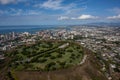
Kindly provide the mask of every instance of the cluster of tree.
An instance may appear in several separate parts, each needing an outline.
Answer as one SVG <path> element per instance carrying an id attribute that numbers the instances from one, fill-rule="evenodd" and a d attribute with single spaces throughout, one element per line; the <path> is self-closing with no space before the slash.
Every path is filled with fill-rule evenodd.
<path id="1" fill-rule="evenodd" d="M 67 52 L 73 52 L 73 50 L 72 49 L 68 49 Z"/>
<path id="2" fill-rule="evenodd" d="M 58 65 L 54 62 L 51 62 L 46 65 L 44 69 L 45 71 L 49 71 L 59 69 L 67 68 L 69 66 L 68 64 L 67 66 L 65 61 L 59 62 L 61 61 L 57 61 L 57 62 L 59 65 L 59 67 L 55 65 Z"/>
<path id="3" fill-rule="evenodd" d="M 47 64 L 44 69 L 44 70 L 48 71 L 57 69 L 55 67 L 56 63 L 55 62 L 51 62 Z"/>
<path id="4" fill-rule="evenodd" d="M 47 61 L 47 59 L 44 58 L 37 60 L 41 63 L 43 63 Z"/>
<path id="5" fill-rule="evenodd" d="M 61 54 L 65 54 L 65 49 L 57 49 L 56 52 Z"/>
<path id="6" fill-rule="evenodd" d="M 56 57 L 54 56 L 50 56 L 50 59 L 56 59 Z"/>
<path id="7" fill-rule="evenodd" d="M 50 53 L 46 53 L 42 55 L 45 57 L 50 57 L 51 56 Z"/>
<path id="8" fill-rule="evenodd" d="M 59 54 L 55 57 L 60 58 L 62 57 L 62 54 Z"/>
<path id="9" fill-rule="evenodd" d="M 26 59 L 26 56 L 22 55 L 24 54 L 19 53 L 15 55 L 13 59 L 13 61 L 21 61 Z"/>
<path id="10" fill-rule="evenodd" d="M 75 60 L 76 59 L 76 55 L 72 53 L 70 57 L 71 59 Z"/>

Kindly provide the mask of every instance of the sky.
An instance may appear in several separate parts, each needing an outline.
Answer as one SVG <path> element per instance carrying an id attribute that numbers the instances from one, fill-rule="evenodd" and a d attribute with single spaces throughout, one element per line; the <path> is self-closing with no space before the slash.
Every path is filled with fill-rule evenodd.
<path id="1" fill-rule="evenodd" d="M 120 22 L 120 0 L 0 0 L 0 25 L 67 25 L 65 24 L 71 25 L 84 24 L 88 23 L 105 22 Z"/>

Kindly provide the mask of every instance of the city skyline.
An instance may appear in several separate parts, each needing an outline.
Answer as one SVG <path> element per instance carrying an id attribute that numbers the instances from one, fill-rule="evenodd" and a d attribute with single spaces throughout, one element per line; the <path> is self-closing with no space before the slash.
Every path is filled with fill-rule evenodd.
<path id="1" fill-rule="evenodd" d="M 120 4 L 119 6 L 120 0 L 68 0 L 34 0 L 36 1 L 30 0 L 0 0 L 0 25 L 48 25 L 57 24 L 61 25 L 70 24 L 75 24 L 73 25 L 80 24 L 90 23 L 99 22 L 120 22 Z"/>

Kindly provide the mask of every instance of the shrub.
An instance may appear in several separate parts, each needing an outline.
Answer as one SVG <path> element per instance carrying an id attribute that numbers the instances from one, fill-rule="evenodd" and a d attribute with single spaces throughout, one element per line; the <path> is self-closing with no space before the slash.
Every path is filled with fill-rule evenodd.
<path id="1" fill-rule="evenodd" d="M 62 54 L 58 54 L 57 57 L 57 58 L 61 58 L 62 56 Z"/>
<path id="2" fill-rule="evenodd" d="M 45 66 L 45 70 L 48 71 L 56 64 L 55 62 L 51 62 Z"/>
<path id="3" fill-rule="evenodd" d="M 49 53 L 45 53 L 44 56 L 45 57 L 50 57 L 50 54 Z"/>
<path id="4" fill-rule="evenodd" d="M 59 62 L 59 63 L 62 69 L 63 67 L 64 69 L 64 67 L 66 63 L 67 62 Z"/>
<path id="5" fill-rule="evenodd" d="M 71 63 L 72 63 L 72 60 L 68 61 Z"/>
<path id="6" fill-rule="evenodd" d="M 73 52 L 73 50 L 72 49 L 68 49 L 67 52 Z"/>
<path id="7" fill-rule="evenodd" d="M 45 59 L 40 59 L 39 62 L 43 63 L 47 61 L 47 59 L 43 58 Z"/>
<path id="8" fill-rule="evenodd" d="M 50 59 L 55 59 L 56 57 L 55 56 L 51 56 Z"/>

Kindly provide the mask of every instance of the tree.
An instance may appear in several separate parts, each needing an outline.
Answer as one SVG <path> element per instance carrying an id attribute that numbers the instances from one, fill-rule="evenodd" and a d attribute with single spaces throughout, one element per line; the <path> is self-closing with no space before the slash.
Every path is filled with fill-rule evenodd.
<path id="1" fill-rule="evenodd" d="M 39 58 L 35 57 L 31 60 L 31 62 L 35 62 L 39 60 L 37 59 Z"/>
<path id="2" fill-rule="evenodd" d="M 83 52 L 80 48 L 79 53 L 83 53 Z"/>
<path id="3" fill-rule="evenodd" d="M 26 57 L 22 54 L 20 53 L 15 56 L 16 60 L 20 61 L 26 59 Z"/>
<path id="4" fill-rule="evenodd" d="M 62 69 L 63 68 L 65 67 L 66 62 L 59 62 L 59 63 Z"/>
<path id="5" fill-rule="evenodd" d="M 50 57 L 50 54 L 49 53 L 45 53 L 44 56 L 45 57 Z"/>
<path id="6" fill-rule="evenodd" d="M 39 62 L 43 63 L 47 61 L 47 59 L 43 58 L 44 59 L 40 59 Z"/>
<path id="7" fill-rule="evenodd" d="M 67 52 L 73 52 L 73 50 L 72 49 L 68 49 Z"/>
<path id="8" fill-rule="evenodd" d="M 75 54 L 72 53 L 70 57 L 70 58 L 75 59 Z"/>
<path id="9" fill-rule="evenodd" d="M 58 54 L 57 57 L 57 58 L 61 58 L 62 56 L 62 54 Z"/>
<path id="10" fill-rule="evenodd" d="M 13 55 L 15 55 L 19 53 L 18 50 L 15 50 L 13 53 Z"/>
<path id="11" fill-rule="evenodd" d="M 72 63 L 72 60 L 68 61 L 71 63 Z"/>
<path id="12" fill-rule="evenodd" d="M 55 59 L 56 57 L 55 56 L 51 56 L 50 59 Z"/>
<path id="13" fill-rule="evenodd" d="M 48 63 L 45 67 L 46 72 L 47 71 L 51 70 L 51 68 L 57 63 L 53 62 Z"/>

